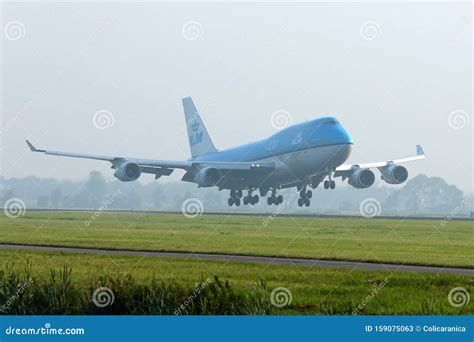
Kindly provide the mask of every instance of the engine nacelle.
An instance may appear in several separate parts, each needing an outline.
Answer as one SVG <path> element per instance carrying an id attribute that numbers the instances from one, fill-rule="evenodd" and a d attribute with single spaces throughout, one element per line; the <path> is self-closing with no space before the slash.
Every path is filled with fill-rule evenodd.
<path id="1" fill-rule="evenodd" d="M 406 181 L 408 177 L 408 172 L 406 168 L 402 166 L 394 164 L 381 169 L 382 177 L 382 178 L 386 183 L 391 184 L 400 184 Z"/>
<path id="2" fill-rule="evenodd" d="M 217 185 L 221 180 L 222 176 L 220 171 L 218 169 L 211 167 L 206 167 L 200 170 L 199 170 L 195 177 L 195 180 L 199 186 L 204 187 L 209 187 Z"/>
<path id="3" fill-rule="evenodd" d="M 121 181 L 127 182 L 136 180 L 140 177 L 141 173 L 141 169 L 139 165 L 135 163 L 131 162 L 124 162 L 116 167 L 116 172 L 115 170 L 114 176 Z"/>
<path id="4" fill-rule="evenodd" d="M 375 176 L 373 172 L 371 170 L 367 169 L 357 169 L 353 171 L 352 171 L 348 178 L 348 183 L 354 187 L 360 189 L 367 188 L 373 185 L 375 181 Z"/>

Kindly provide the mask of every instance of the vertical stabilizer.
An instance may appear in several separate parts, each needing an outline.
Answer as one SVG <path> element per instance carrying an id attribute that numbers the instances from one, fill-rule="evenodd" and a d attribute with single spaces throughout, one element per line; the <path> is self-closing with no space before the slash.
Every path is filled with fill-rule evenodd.
<path id="1" fill-rule="evenodd" d="M 193 158 L 201 155 L 217 151 L 198 112 L 190 96 L 182 99 L 185 117 L 185 119 L 188 135 L 191 153 Z"/>

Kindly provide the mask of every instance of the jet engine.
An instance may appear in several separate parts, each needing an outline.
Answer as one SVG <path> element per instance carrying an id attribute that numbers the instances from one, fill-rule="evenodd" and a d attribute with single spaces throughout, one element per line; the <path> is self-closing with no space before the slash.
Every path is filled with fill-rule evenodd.
<path id="1" fill-rule="evenodd" d="M 393 164 L 383 168 L 380 170 L 382 174 L 382 178 L 386 183 L 391 184 L 400 184 L 406 181 L 408 177 L 408 172 L 406 168 L 402 166 L 394 164 Z"/>
<path id="2" fill-rule="evenodd" d="M 140 177 L 141 173 L 141 169 L 139 165 L 133 162 L 124 162 L 116 167 L 116 172 L 115 170 L 114 176 L 118 179 L 125 182 L 138 180 L 137 179 Z"/>
<path id="3" fill-rule="evenodd" d="M 220 181 L 222 177 L 221 173 L 218 169 L 211 167 L 206 167 L 200 170 L 199 170 L 195 177 L 195 179 L 198 185 L 202 187 L 209 187 L 217 185 Z"/>
<path id="4" fill-rule="evenodd" d="M 367 169 L 357 169 L 353 171 L 352 171 L 348 178 L 348 183 L 354 187 L 360 189 L 367 188 L 373 185 L 375 181 L 375 176 L 373 172 L 371 170 Z"/>

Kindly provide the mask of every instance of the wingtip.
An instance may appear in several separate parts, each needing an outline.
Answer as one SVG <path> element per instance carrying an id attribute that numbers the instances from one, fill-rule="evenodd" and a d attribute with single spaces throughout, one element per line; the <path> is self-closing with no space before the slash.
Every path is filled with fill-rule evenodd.
<path id="1" fill-rule="evenodd" d="M 424 151 L 421 145 L 416 145 L 416 154 L 419 155 L 425 155 Z"/>
<path id="2" fill-rule="evenodd" d="M 29 140 L 25 140 L 27 145 L 28 145 L 29 149 L 33 152 L 44 152 L 44 150 L 37 149 Z"/>
<path id="3" fill-rule="evenodd" d="M 36 151 L 36 149 L 32 143 L 28 140 L 25 140 L 26 143 L 30 150 L 34 152 Z"/>

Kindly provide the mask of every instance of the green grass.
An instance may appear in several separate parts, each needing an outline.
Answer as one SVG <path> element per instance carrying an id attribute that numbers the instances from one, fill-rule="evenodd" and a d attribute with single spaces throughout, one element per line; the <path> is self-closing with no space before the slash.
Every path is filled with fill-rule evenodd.
<path id="1" fill-rule="evenodd" d="M 150 286 L 154 280 L 166 284 L 178 283 L 181 292 L 187 293 L 196 286 L 196 282 L 217 275 L 222 280 L 227 280 L 235 293 L 252 297 L 250 302 L 259 301 L 263 305 L 269 301 L 268 295 L 275 287 L 286 287 L 292 293 L 292 303 L 280 309 L 272 306 L 270 314 L 333 314 L 352 315 L 354 309 L 368 297 L 377 285 L 385 284 L 370 301 L 357 314 L 436 314 L 465 315 L 474 314 L 474 306 L 472 302 L 459 308 L 452 307 L 448 301 L 448 293 L 452 288 L 462 286 L 471 291 L 474 283 L 474 277 L 439 274 L 423 274 L 404 272 L 387 272 L 324 268 L 284 265 L 265 265 L 254 263 L 229 263 L 217 261 L 203 261 L 165 258 L 77 254 L 73 253 L 14 251 L 0 250 L 0 271 L 5 272 L 13 267 L 17 272 L 21 272 L 27 264 L 31 265 L 31 275 L 40 292 L 30 298 L 30 303 L 41 302 L 42 308 L 50 303 L 43 298 L 50 298 L 53 311 L 46 311 L 55 313 L 75 312 L 71 306 L 78 304 L 69 297 L 78 292 L 88 292 L 82 299 L 89 300 L 88 310 L 95 313 L 108 313 L 109 307 L 102 311 L 90 305 L 90 294 L 95 287 L 108 286 L 115 292 L 116 302 L 128 307 L 133 305 L 129 297 L 143 298 L 143 289 L 140 285 Z M 61 271 L 65 265 L 72 269 L 71 277 L 63 276 Z M 56 286 L 51 286 L 51 269 L 55 270 L 57 282 Z M 141 313 L 152 312 L 157 308 L 140 306 Z M 263 279 L 269 291 L 258 292 Z M 250 301 L 238 299 L 230 302 L 239 305 Z M 174 302 L 186 299 L 173 294 Z M 127 285 L 129 277 L 133 277 L 133 285 Z M 23 310 L 31 310 L 31 304 L 23 306 Z M 239 307 L 240 312 L 245 312 L 243 307 Z M 7 279 L 15 278 L 9 275 Z"/>
<path id="2" fill-rule="evenodd" d="M 94 214 L 81 212 L 27 212 L 23 217 L 12 219 L 0 215 L 0 243 L 16 243 L 122 249 L 224 253 L 302 257 L 448 266 L 474 267 L 473 221 L 452 221 L 443 227 L 438 220 L 398 220 L 368 219 L 274 218 L 263 216 L 203 216 L 190 219 L 181 215 L 163 214 L 144 214 L 102 213 L 88 226 L 84 223 Z"/>

